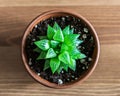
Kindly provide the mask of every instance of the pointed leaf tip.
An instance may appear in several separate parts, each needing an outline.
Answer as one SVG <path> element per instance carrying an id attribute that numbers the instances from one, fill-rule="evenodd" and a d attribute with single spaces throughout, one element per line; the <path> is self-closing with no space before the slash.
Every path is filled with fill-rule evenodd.
<path id="1" fill-rule="evenodd" d="M 53 74 L 56 72 L 60 65 L 60 62 L 58 58 L 51 58 L 50 61 L 50 67 L 52 71 Z"/>
<path id="2" fill-rule="evenodd" d="M 57 55 L 53 49 L 54 48 L 51 48 L 47 51 L 46 58 L 53 58 L 57 56 Z"/>
<path id="3" fill-rule="evenodd" d="M 57 41 L 62 42 L 64 41 L 64 37 L 62 31 L 61 30 L 57 30 L 54 36 L 53 35 L 53 39 Z"/>
<path id="4" fill-rule="evenodd" d="M 43 68 L 44 71 L 50 67 L 50 60 L 46 60 L 44 66 L 44 70 Z"/>
<path id="5" fill-rule="evenodd" d="M 66 51 L 65 51 L 58 56 L 59 60 L 66 64 L 69 64 L 70 62 L 70 57 L 68 52 Z"/>
<path id="6" fill-rule="evenodd" d="M 70 26 L 69 25 L 63 29 L 63 34 L 64 36 L 70 34 Z"/>
<path id="7" fill-rule="evenodd" d="M 74 72 L 76 69 L 76 63 L 75 59 L 70 58 L 70 61 L 69 68 L 73 70 Z"/>
<path id="8" fill-rule="evenodd" d="M 49 49 L 50 45 L 49 47 L 49 40 L 45 39 L 42 40 L 34 42 L 35 45 L 42 50 L 44 50 L 44 51 Z"/>
<path id="9" fill-rule="evenodd" d="M 48 39 L 53 39 L 54 33 L 55 35 L 56 30 L 55 30 L 49 25 L 48 24 L 47 35 Z"/>

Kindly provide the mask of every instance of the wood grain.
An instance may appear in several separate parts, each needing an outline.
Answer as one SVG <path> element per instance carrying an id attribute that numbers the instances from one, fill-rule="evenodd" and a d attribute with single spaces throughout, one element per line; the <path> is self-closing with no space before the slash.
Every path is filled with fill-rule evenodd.
<path id="1" fill-rule="evenodd" d="M 6 7 L 11 6 L 72 6 L 87 5 L 91 5 L 95 6 L 98 5 L 96 6 L 103 5 L 111 5 L 109 6 L 114 5 L 120 5 L 120 0 L 74 0 L 76 1 L 72 0 L 58 0 L 60 1 L 56 0 L 0 0 L 0 6 L 3 7 L 8 6 Z"/>
<path id="2" fill-rule="evenodd" d="M 44 6 L 38 7 L 32 6 L 22 7 L 24 6 L 14 7 L 0 7 L 0 51 L 0 69 L 1 67 L 0 74 L 0 96 L 120 96 L 120 54 L 120 6 L 90 6 L 86 5 L 88 6 L 66 6 L 62 7 L 62 6 L 57 7 L 51 6 Z M 22 34 L 23 34 L 25 29 L 31 20 L 41 13 L 47 10 L 53 9 L 57 9 L 56 8 L 60 9 L 61 8 L 70 9 L 74 10 L 79 13 L 85 17 L 92 23 L 96 30 L 100 40 L 101 46 L 101 52 L 99 62 L 97 67 L 91 76 L 83 83 L 68 89 L 54 89 L 48 88 L 38 83 L 31 78 L 26 71 L 23 65 L 20 54 L 20 45 Z"/>

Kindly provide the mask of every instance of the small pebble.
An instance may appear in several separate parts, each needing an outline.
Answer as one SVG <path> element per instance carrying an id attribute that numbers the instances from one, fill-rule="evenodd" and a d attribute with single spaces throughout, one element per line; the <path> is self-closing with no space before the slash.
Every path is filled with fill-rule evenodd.
<path id="1" fill-rule="evenodd" d="M 88 33 L 88 29 L 86 28 L 83 29 L 85 33 Z"/>
<path id="2" fill-rule="evenodd" d="M 86 65 L 87 65 L 87 62 L 82 63 Z"/>
<path id="3" fill-rule="evenodd" d="M 62 20 L 65 21 L 65 17 L 62 17 Z"/>
<path id="4" fill-rule="evenodd" d="M 35 29 L 36 28 L 39 26 L 35 25 Z"/>
<path id="5" fill-rule="evenodd" d="M 75 80 L 79 79 L 77 78 L 76 76 Z"/>
<path id="6" fill-rule="evenodd" d="M 85 47 L 82 47 L 82 49 L 85 49 Z"/>
<path id="7" fill-rule="evenodd" d="M 68 81 L 70 81 L 69 77 L 67 80 Z"/>
<path id="8" fill-rule="evenodd" d="M 83 63 L 85 62 L 85 59 L 81 59 L 80 62 Z"/>
<path id="9" fill-rule="evenodd" d="M 88 35 L 84 34 L 81 36 L 85 39 L 88 37 L 86 36 Z"/>
<path id="10" fill-rule="evenodd" d="M 93 37 L 92 36 L 90 40 L 93 41 Z"/>
<path id="11" fill-rule="evenodd" d="M 58 79 L 58 84 L 63 84 L 63 81 L 60 79 Z"/>
<path id="12" fill-rule="evenodd" d="M 54 18 L 51 18 L 51 20 L 54 20 Z"/>
<path id="13" fill-rule="evenodd" d="M 78 33 L 79 34 L 81 34 L 80 30 Z"/>
<path id="14" fill-rule="evenodd" d="M 92 57 L 91 59 L 89 56 L 88 61 L 92 61 Z"/>
<path id="15" fill-rule="evenodd" d="M 88 66 L 86 66 L 86 69 L 88 69 Z"/>
<path id="16" fill-rule="evenodd" d="M 40 76 L 40 73 L 39 73 L 36 75 Z"/>
<path id="17" fill-rule="evenodd" d="M 85 70 L 85 67 L 83 65 L 82 69 Z"/>
<path id="18" fill-rule="evenodd" d="M 68 18 L 70 16 L 65 16 Z"/>
<path id="19" fill-rule="evenodd" d="M 33 42 L 37 40 L 36 39 L 32 39 Z"/>
<path id="20" fill-rule="evenodd" d="M 73 25 L 71 25 L 71 28 L 73 28 Z"/>
<path id="21" fill-rule="evenodd" d="M 70 77 L 74 78 L 74 75 L 73 75 Z"/>
<path id="22" fill-rule="evenodd" d="M 29 62 L 29 63 L 27 64 L 32 65 L 32 59 L 30 57 Z"/>
<path id="23" fill-rule="evenodd" d="M 82 46 L 77 46 L 78 49 L 82 48 L 80 47 Z"/>
<path id="24" fill-rule="evenodd" d="M 62 73 L 64 73 L 63 69 L 61 72 Z"/>

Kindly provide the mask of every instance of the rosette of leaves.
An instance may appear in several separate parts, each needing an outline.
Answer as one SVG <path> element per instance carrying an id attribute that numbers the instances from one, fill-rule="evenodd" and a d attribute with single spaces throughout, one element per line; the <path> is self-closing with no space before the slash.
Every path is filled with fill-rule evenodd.
<path id="1" fill-rule="evenodd" d="M 47 36 L 40 36 L 40 40 L 39 41 L 35 41 L 34 43 L 37 47 L 33 50 L 39 53 L 40 54 L 36 60 L 44 59 L 45 60 L 44 69 L 42 70 L 45 70 L 49 68 L 50 68 L 53 74 L 56 72 L 59 74 L 60 73 L 62 69 L 66 71 L 68 71 L 68 68 L 72 69 L 74 72 L 76 69 L 76 61 L 77 59 L 81 59 L 86 57 L 86 55 L 80 52 L 77 48 L 77 46 L 83 42 L 82 40 L 78 39 L 80 35 L 81 34 L 73 34 L 74 29 L 70 29 L 70 26 L 69 25 L 67 26 L 62 30 L 59 25 L 55 22 L 53 27 L 52 28 L 49 24 L 47 30 Z"/>

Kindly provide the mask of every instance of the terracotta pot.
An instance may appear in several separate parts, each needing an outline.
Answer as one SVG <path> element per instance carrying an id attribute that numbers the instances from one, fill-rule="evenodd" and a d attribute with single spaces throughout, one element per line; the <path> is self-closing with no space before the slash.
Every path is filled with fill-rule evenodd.
<path id="1" fill-rule="evenodd" d="M 22 44 L 22 48 L 21 46 L 22 52 L 22 56 L 23 62 L 27 70 L 32 77 L 39 82 L 44 85 L 49 86 L 47 87 L 58 88 L 65 88 L 75 84 L 83 82 L 86 78 L 90 76 L 91 72 L 92 73 L 95 68 L 97 64 L 100 52 L 100 46 L 99 42 L 98 37 L 95 30 L 91 24 L 90 24 L 88 20 L 87 20 L 82 16 L 79 14 L 75 13 L 71 11 L 57 10 L 51 10 L 53 11 L 48 11 L 44 13 L 41 14 L 31 22 L 25 31 L 24 36 L 23 34 Z M 90 29 L 95 41 L 95 47 L 92 58 L 93 58 L 93 62 L 92 60 L 91 65 L 88 69 L 79 79 L 67 84 L 60 85 L 53 83 L 50 82 L 42 78 L 35 73 L 31 70 L 28 64 L 28 61 L 26 57 L 25 50 L 25 45 L 26 37 L 30 32 L 36 24 L 37 24 L 41 21 L 51 17 L 60 16 L 65 16 L 67 15 L 74 16 L 81 19 L 81 21 L 82 19 L 84 23 L 85 22 Z"/>

